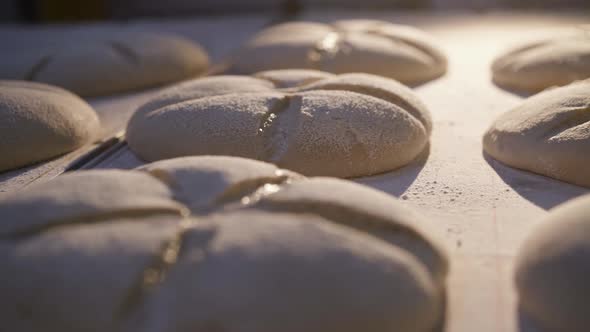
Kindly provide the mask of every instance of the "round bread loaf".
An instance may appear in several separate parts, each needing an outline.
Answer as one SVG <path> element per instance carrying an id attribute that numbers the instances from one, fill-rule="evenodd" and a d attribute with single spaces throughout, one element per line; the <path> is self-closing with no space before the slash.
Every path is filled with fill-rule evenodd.
<path id="1" fill-rule="evenodd" d="M 412 161 L 426 146 L 431 130 L 430 116 L 425 106 L 410 89 L 393 80 L 366 74 L 346 74 L 320 79 L 316 72 L 307 79 L 293 71 L 278 71 L 257 74 L 259 78 L 244 76 L 221 76 L 198 79 L 172 87 L 139 108 L 128 123 L 127 138 L 130 147 L 140 158 L 149 161 L 192 155 L 230 155 L 267 161 L 307 175 L 323 175 L 341 177 L 351 177 L 369 175 L 396 169 Z M 293 87 L 294 82 L 312 82 Z M 274 85 L 292 87 L 285 89 L 278 88 Z M 272 77 L 270 81 L 263 78 Z"/>
<path id="2" fill-rule="evenodd" d="M 94 31 L 64 33 L 47 42 L 31 37 L 31 44 L 25 43 L 4 52 L 0 56 L 0 78 L 36 81 L 60 86 L 80 95 L 89 97 L 124 92 L 169 83 L 196 76 L 205 71 L 208 65 L 207 54 L 196 44 L 180 37 L 145 33 L 115 32 L 107 33 Z"/>
<path id="3" fill-rule="evenodd" d="M 518 107 L 500 116 L 486 133 L 483 139 L 483 145 L 486 152 L 496 159 L 510 166 L 530 171 L 564 181 L 583 186 L 590 187 L 590 132 L 590 80 L 580 81 L 567 86 L 545 91 L 527 99 Z"/>
<path id="4" fill-rule="evenodd" d="M 22 167 L 37 162 L 43 161 L 71 151 L 91 141 L 96 135 L 99 129 L 99 121 L 95 112 L 86 102 L 69 92 L 59 88 L 43 84 L 19 81 L 0 81 L 0 171 Z"/>
<path id="5" fill-rule="evenodd" d="M 504 88 L 520 92 L 533 93 L 538 92 L 552 86 L 563 86 L 578 80 L 590 78 L 590 30 L 580 33 L 542 41 L 523 46 L 511 51 L 495 60 L 492 66 L 493 79 L 496 84 Z"/>
<path id="6" fill-rule="evenodd" d="M 135 170 L 96 170 L 71 173 L 0 199 L 0 267 L 0 309 L 3 313 L 3 326 L 10 331 L 125 331 L 189 332 L 194 331 L 320 332 L 375 331 L 430 332 L 443 315 L 447 258 L 437 244 L 425 236 L 423 222 L 394 199 L 384 193 L 347 181 L 330 178 L 307 178 L 262 162 L 232 157 L 205 156 L 173 159 L 154 163 Z"/>
<path id="7" fill-rule="evenodd" d="M 344 20 L 327 24 L 307 22 L 294 22 L 277 25 L 260 32 L 239 49 L 233 58 L 230 71 L 242 74 L 249 74 L 260 71 L 267 70 L 296 68 L 301 69 L 316 69 L 333 73 L 361 72 L 389 77 L 406 84 L 416 84 L 431 80 L 444 74 L 446 70 L 447 62 L 445 55 L 436 47 L 434 41 L 425 33 L 409 26 L 397 25 L 375 20 Z"/>
<path id="8" fill-rule="evenodd" d="M 590 240 L 590 194 L 566 203 L 553 210 L 540 226 L 527 240 L 519 252 L 516 269 L 516 283 L 520 298 L 520 306 L 525 313 L 540 324 L 544 331 L 561 331 L 582 332 L 587 331 L 590 324 L 589 308 L 590 304 Z"/>

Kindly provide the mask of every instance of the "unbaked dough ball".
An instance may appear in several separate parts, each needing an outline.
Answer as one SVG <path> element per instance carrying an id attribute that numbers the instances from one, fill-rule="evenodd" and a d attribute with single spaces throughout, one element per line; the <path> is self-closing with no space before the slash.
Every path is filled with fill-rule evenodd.
<path id="1" fill-rule="evenodd" d="M 312 83 L 281 89 L 274 86 L 292 86 L 294 71 L 285 71 L 286 76 L 281 78 L 282 71 L 258 74 L 258 78 L 243 76 L 221 76 L 204 78 L 184 83 L 165 91 L 136 111 L 127 126 L 127 141 L 132 150 L 142 159 L 149 161 L 192 155 L 231 155 L 267 161 L 307 175 L 323 175 L 341 177 L 364 176 L 393 170 L 409 163 L 425 148 L 430 134 L 431 124 L 429 111 L 410 89 L 393 80 L 366 74 L 347 74 L 320 79 L 313 72 L 308 80 L 300 76 L 295 81 Z M 272 77 L 271 82 L 262 78 Z"/>
<path id="2" fill-rule="evenodd" d="M 520 298 L 520 307 L 546 331 L 555 331 L 582 332 L 587 331 L 590 324 L 590 254 L 590 194 L 564 204 L 551 211 L 549 215 L 527 240 L 519 252 L 516 270 L 516 283 Z"/>
<path id="3" fill-rule="evenodd" d="M 259 71 L 275 69 L 315 69 L 338 74 L 342 73 L 361 72 L 389 77 L 407 84 L 416 84 L 431 80 L 445 74 L 447 63 L 445 55 L 435 46 L 435 42 L 425 33 L 415 28 L 374 20 L 343 20 L 329 24 L 306 22 L 294 22 L 277 25 L 260 32 L 238 50 L 233 59 L 231 71 L 244 74 L 249 74 Z"/>
<path id="4" fill-rule="evenodd" d="M 52 36 L 55 40 L 47 41 L 31 37 L 31 42 L 7 50 L 0 55 L 0 78 L 36 81 L 60 86 L 83 96 L 95 96 L 112 94 L 174 82 L 196 76 L 204 72 L 208 65 L 208 57 L 202 48 L 193 42 L 180 37 L 145 33 L 84 31 L 80 32 L 73 31 L 56 36 Z"/>
<path id="5" fill-rule="evenodd" d="M 444 291 L 448 265 L 446 257 L 436 242 L 426 236 L 423 221 L 386 194 L 351 182 L 330 178 L 307 178 L 262 162 L 240 158 L 206 156 L 166 160 L 129 171 L 116 170 L 84 171 L 69 174 L 0 199 L 0 295 L 0 310 L 3 314 L 3 327 L 11 331 L 109 331 L 132 332 L 136 331 L 187 332 L 199 331 L 314 332 L 402 331 L 407 332 L 430 332 L 443 316 Z"/>
<path id="6" fill-rule="evenodd" d="M 495 60 L 492 66 L 493 78 L 494 82 L 502 87 L 517 91 L 531 93 L 538 92 L 552 86 L 563 86 L 578 80 L 590 78 L 590 30 L 572 35 L 568 35 L 523 46 L 511 51 Z"/>
<path id="7" fill-rule="evenodd" d="M 483 145 L 486 152 L 496 159 L 510 166 L 530 171 L 564 181 L 583 186 L 590 187 L 590 132 L 590 79 L 565 86 L 545 91 L 527 99 L 521 105 L 499 117 L 488 130 L 484 136 Z"/>
<path id="8" fill-rule="evenodd" d="M 95 138 L 99 128 L 99 121 L 95 112 L 86 102 L 69 92 L 59 88 L 43 84 L 19 81 L 0 81 L 0 172 L 25 166 L 37 162 L 43 161 L 74 150 Z"/>

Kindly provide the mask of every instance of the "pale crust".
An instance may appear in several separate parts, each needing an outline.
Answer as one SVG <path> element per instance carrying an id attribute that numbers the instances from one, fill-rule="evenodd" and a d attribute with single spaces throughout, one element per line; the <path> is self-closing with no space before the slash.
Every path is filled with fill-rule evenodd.
<path id="1" fill-rule="evenodd" d="M 59 88 L 43 84 L 19 81 L 0 81 L 0 171 L 18 168 L 49 159 L 74 150 L 96 138 L 99 128 L 99 120 L 95 112 L 86 102 L 69 92 Z"/>
<path id="2" fill-rule="evenodd" d="M 590 188 L 590 118 L 590 79 L 562 87 L 542 92 L 524 101 L 521 105 L 499 117 L 486 132 L 483 139 L 483 146 L 485 151 L 494 158 L 510 166 L 530 171 L 557 179 Z"/>
<path id="3" fill-rule="evenodd" d="M 3 326 L 12 331 L 148 331 L 154 329 L 164 332 L 204 331 L 313 332 L 392 331 L 430 332 L 443 315 L 443 298 L 448 265 L 446 256 L 437 243 L 424 235 L 422 221 L 390 196 L 354 183 L 330 178 L 306 178 L 273 165 L 241 158 L 204 156 L 165 160 L 134 170 L 83 171 L 63 176 L 0 200 L 0 263 L 2 267 L 0 309 L 4 313 Z"/>
<path id="4" fill-rule="evenodd" d="M 316 81 L 333 77 L 337 75 L 321 71 L 305 69 L 287 69 L 283 70 L 270 70 L 256 73 L 252 76 L 273 82 L 276 88 L 290 88 L 312 83 Z"/>
<path id="5" fill-rule="evenodd" d="M 231 155 L 271 162 L 306 175 L 321 175 L 341 177 L 355 177 L 381 173 L 401 167 L 412 161 L 426 147 L 432 126 L 429 111 L 410 89 L 395 81 L 377 76 L 357 73 L 338 75 L 326 74 L 327 78 L 320 79 L 317 72 L 295 72 L 288 70 L 256 74 L 259 78 L 244 76 L 216 76 L 190 81 L 164 91 L 151 101 L 139 108 L 128 123 L 127 140 L 132 150 L 141 158 L 148 161 L 191 155 Z M 270 80 L 261 79 L 268 76 Z"/>
<path id="6" fill-rule="evenodd" d="M 588 281 L 590 277 L 590 196 L 587 195 L 564 204 L 553 210 L 550 214 L 531 235 L 520 250 L 517 260 L 515 279 L 520 298 L 519 302 L 521 309 L 539 324 L 545 331 L 563 331 L 580 332 L 587 331 L 590 324 L 590 317 L 588 313 L 588 294 L 590 294 L 590 285 Z"/>
<path id="7" fill-rule="evenodd" d="M 398 25 L 376 20 L 344 20 L 327 24 L 308 22 L 294 22 L 277 25 L 262 31 L 246 43 L 233 58 L 233 64 L 231 70 L 237 73 L 248 74 L 265 70 L 288 69 L 314 69 L 338 74 L 354 72 L 361 72 L 388 77 L 406 84 L 419 84 L 441 76 L 446 72 L 447 62 L 445 55 L 439 49 L 433 39 L 425 33 L 409 26 Z"/>
<path id="8" fill-rule="evenodd" d="M 541 41 L 520 47 L 497 58 L 492 65 L 493 80 L 496 84 L 507 89 L 527 93 L 535 93 L 550 87 L 566 85 L 579 80 L 590 78 L 590 31 L 574 35 L 562 37 L 558 39 Z"/>
<path id="9" fill-rule="evenodd" d="M 109 34 L 83 31 L 52 38 L 58 40 L 53 43 L 32 40 L 29 45 L 12 48 L 0 56 L 0 78 L 26 80 L 46 83 L 62 87 L 82 96 L 88 97 L 106 95 L 124 92 L 170 83 L 197 76 L 205 71 L 208 65 L 208 56 L 199 45 L 181 37 L 146 33 L 113 32 Z"/>

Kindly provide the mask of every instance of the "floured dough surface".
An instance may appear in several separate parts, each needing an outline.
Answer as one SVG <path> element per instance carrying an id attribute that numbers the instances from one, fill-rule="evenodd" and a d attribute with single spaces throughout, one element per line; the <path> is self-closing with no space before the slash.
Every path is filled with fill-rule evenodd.
<path id="1" fill-rule="evenodd" d="M 99 129 L 99 121 L 95 112 L 86 102 L 69 92 L 59 88 L 43 84 L 20 81 L 0 81 L 0 171 L 13 169 L 49 159 L 74 150 L 92 140 L 96 135 Z"/>
<path id="2" fill-rule="evenodd" d="M 417 84 L 431 80 L 444 74 L 447 66 L 446 57 L 430 36 L 419 30 L 408 26 L 392 24 L 387 22 L 374 20 L 343 20 L 328 24 L 308 22 L 294 22 L 277 25 L 262 31 L 246 43 L 234 56 L 232 70 L 238 73 L 249 74 L 260 71 L 278 69 L 314 69 L 338 74 L 354 72 L 361 72 L 393 78 L 406 84 Z"/>
<path id="3" fill-rule="evenodd" d="M 308 84 L 320 80 L 334 77 L 334 74 L 316 70 L 302 69 L 286 69 L 282 70 L 270 70 L 257 73 L 253 76 L 255 77 L 270 81 L 274 83 L 275 87 L 280 88 L 289 88 Z"/>
<path id="4" fill-rule="evenodd" d="M 97 96 L 124 92 L 178 81 L 199 75 L 204 72 L 208 65 L 208 57 L 204 50 L 194 42 L 175 36 L 145 33 L 85 31 L 73 31 L 54 36 L 47 40 L 28 35 L 30 42 L 22 42 L 0 55 L 0 78 L 36 81 L 60 86 L 82 96 Z"/>
<path id="5" fill-rule="evenodd" d="M 136 111 L 127 126 L 127 141 L 132 150 L 144 160 L 151 161 L 190 155 L 230 155 L 266 161 L 308 175 L 323 175 L 341 177 L 354 177 L 381 173 L 401 167 L 412 161 L 427 145 L 431 128 L 430 114 L 424 105 L 409 88 L 395 81 L 374 75 L 360 74 L 327 75 L 326 79 L 319 79 L 317 73 L 312 73 L 307 80 L 304 74 L 288 70 L 283 77 L 282 71 L 268 72 L 254 75 L 260 77 L 272 77 L 271 80 L 245 76 L 222 76 L 203 78 L 187 82 L 166 90 Z M 294 80 L 304 85 L 292 86 Z"/>
<path id="6" fill-rule="evenodd" d="M 448 265 L 446 257 L 436 242 L 425 235 L 423 221 L 390 196 L 351 182 L 330 178 L 307 178 L 262 162 L 240 158 L 207 156 L 172 159 L 150 164 L 136 170 L 82 171 L 66 175 L 0 199 L 0 263 L 2 267 L 0 309 L 4 314 L 3 326 L 13 331 L 143 331 L 156 330 L 164 332 L 193 331 L 321 332 L 384 331 L 426 332 L 432 330 L 443 314 L 444 291 Z"/>
<path id="7" fill-rule="evenodd" d="M 520 306 L 529 316 L 538 322 L 540 326 L 548 331 L 565 331 L 580 332 L 587 331 L 590 324 L 590 318 L 588 310 L 588 296 L 590 292 L 590 238 L 590 194 L 566 203 L 552 210 L 550 214 L 531 235 L 521 249 L 518 258 L 516 270 L 516 283 L 520 298 Z"/>
<path id="8" fill-rule="evenodd" d="M 510 166 L 530 171 L 564 181 L 583 186 L 590 187 L 590 132 L 590 79 L 561 87 L 545 91 L 527 99 L 521 105 L 499 117 L 492 125 L 484 136 L 483 143 L 485 151 L 496 159 Z"/>
<path id="9" fill-rule="evenodd" d="M 590 78 L 590 30 L 580 29 L 581 31 L 576 34 L 562 36 L 555 39 L 547 40 L 529 44 L 511 51 L 495 60 L 492 66 L 493 79 L 495 83 L 502 87 L 520 92 L 535 93 L 550 87 L 567 85 L 575 81 Z"/>

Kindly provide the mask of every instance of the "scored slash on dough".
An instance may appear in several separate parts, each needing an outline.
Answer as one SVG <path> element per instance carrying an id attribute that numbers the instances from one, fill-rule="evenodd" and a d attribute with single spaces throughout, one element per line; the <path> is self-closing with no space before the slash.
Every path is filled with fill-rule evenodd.
<path id="1" fill-rule="evenodd" d="M 495 84 L 504 89 L 529 94 L 536 93 L 557 86 L 564 86 L 579 80 L 583 80 L 590 77 L 587 63 L 590 50 L 589 35 L 584 29 L 542 40 L 533 42 L 516 48 L 496 58 L 492 64 L 492 79 Z"/>
<path id="2" fill-rule="evenodd" d="M 317 65 L 317 67 L 321 67 L 320 62 L 326 57 L 334 57 L 337 53 L 341 51 L 341 45 L 344 41 L 342 33 L 337 30 L 329 33 L 316 43 L 312 49 L 308 52 L 307 57 L 309 61 L 313 64 Z"/>
<path id="3" fill-rule="evenodd" d="M 273 211 L 300 213 L 303 209 L 310 214 L 323 218 L 327 222 L 364 232 L 371 236 L 389 243 L 393 242 L 401 248 L 410 252 L 417 252 L 410 247 L 415 246 L 420 248 L 420 259 L 433 274 L 437 282 L 441 282 L 446 271 L 442 271 L 442 276 L 435 273 L 439 267 L 434 264 L 436 260 L 436 248 L 427 241 L 422 241 L 420 233 L 402 224 L 393 224 L 386 220 L 374 215 L 368 216 L 354 209 L 348 209 L 338 204 L 329 207 L 326 202 L 302 201 L 293 202 L 285 201 L 265 201 L 261 204 L 257 204 L 263 199 L 275 194 L 282 190 L 285 185 L 291 184 L 295 181 L 305 181 L 305 177 L 293 175 L 277 168 L 273 177 L 265 177 L 250 179 L 233 184 L 213 200 L 207 212 L 225 209 L 243 209 L 256 204 L 258 208 Z M 185 236 L 192 230 L 199 226 L 195 219 L 191 219 L 189 210 L 183 210 L 182 218 L 174 235 L 165 242 L 154 256 L 153 260 L 142 272 L 139 278 L 122 303 L 118 312 L 120 316 L 127 317 L 141 304 L 147 295 L 165 280 L 168 271 L 179 261 Z M 205 248 L 200 248 L 201 256 L 200 261 L 204 260 L 206 256 Z M 399 241 L 392 240 L 391 234 L 401 237 Z M 162 170 L 156 169 L 158 178 L 162 178 Z M 413 238 L 419 240 L 414 242 L 404 240 L 404 238 Z M 347 210 L 346 215 L 342 214 L 342 208 Z M 357 221 L 362 220 L 364 225 Z M 378 233 L 383 230 L 387 233 Z"/>
<path id="4" fill-rule="evenodd" d="M 90 30 L 81 29 L 77 31 L 63 31 L 50 38 L 44 38 L 39 42 L 33 42 L 37 37 L 16 46 L 11 54 L 2 54 L 5 62 L 13 64 L 15 68 L 2 68 L 3 77 L 48 83 L 65 88 L 81 96 L 92 97 L 147 88 L 175 82 L 202 74 L 208 65 L 209 61 L 207 54 L 198 44 L 188 39 L 178 36 L 156 33 L 121 31 L 112 35 Z"/>
<path id="5" fill-rule="evenodd" d="M 48 280 L 51 288 L 36 300 L 35 287 L 19 302 L 21 291 L 8 292 L 7 306 L 14 300 L 33 309 L 49 313 L 33 322 L 61 329 L 68 326 L 105 329 L 142 330 L 147 326 L 175 330 L 184 327 L 196 330 L 220 316 L 225 320 L 218 325 L 222 330 L 243 321 L 243 314 L 231 315 L 236 307 L 262 327 L 266 324 L 264 314 L 252 316 L 248 311 L 252 303 L 262 306 L 284 289 L 287 298 L 299 294 L 294 303 L 279 304 L 279 319 L 275 325 L 280 327 L 283 309 L 316 304 L 314 298 L 326 288 L 328 298 L 337 297 L 326 317 L 294 326 L 309 326 L 318 331 L 324 326 L 342 326 L 337 315 L 340 309 L 352 314 L 365 309 L 351 321 L 361 328 L 366 321 L 376 319 L 374 331 L 400 325 L 412 331 L 427 331 L 441 317 L 447 261 L 444 252 L 420 233 L 419 220 L 403 209 L 388 211 L 394 201 L 388 196 L 367 188 L 338 180 L 323 178 L 310 179 L 254 160 L 212 156 L 186 158 L 146 166 L 135 171 L 119 171 L 110 175 L 96 174 L 92 182 L 82 173 L 78 182 L 71 180 L 72 190 L 62 186 L 49 187 L 34 199 L 47 199 L 49 205 L 66 207 L 68 198 L 82 197 L 74 203 L 83 207 L 70 213 L 58 213 L 58 217 L 109 209 L 109 201 L 117 201 L 117 188 L 127 188 L 122 183 L 150 183 L 139 191 L 124 191 L 130 199 L 125 205 L 131 207 L 159 205 L 174 206 L 181 216 L 154 215 L 136 219 L 112 217 L 97 228 L 100 241 L 97 246 L 76 236 L 79 226 L 66 227 L 55 234 L 42 234 L 23 243 L 8 244 L 16 247 L 8 253 L 8 281 L 25 271 L 17 258 L 21 252 L 30 253 L 24 262 L 52 264 L 71 261 L 74 269 L 83 269 L 82 273 L 56 273 L 50 269 L 31 279 L 14 279 L 16 285 L 25 287 L 32 282 L 44 286 Z M 120 236 L 115 224 L 142 225 L 136 237 Z M 70 280 L 81 287 L 67 295 L 75 301 L 60 301 L 58 306 L 50 300 L 68 288 Z M 359 305 L 355 305 L 358 293 L 353 290 L 365 281 L 374 285 Z M 87 304 L 76 290 L 87 287 L 98 295 L 98 302 Z M 18 309 L 9 308 L 9 326 L 22 326 L 28 323 L 18 316 Z M 192 209 L 196 201 L 215 209 L 204 216 Z M 85 195 L 87 182 L 101 188 L 102 196 Z M 314 318 L 315 307 L 297 314 L 303 319 Z M 320 284 L 304 279 L 320 270 Z M 65 189 L 64 206 L 53 193 Z M 93 239 L 93 227 L 83 227 L 83 235 Z M 232 294 L 246 289 L 245 296 L 232 301 Z M 227 270 L 239 272 L 237 289 L 233 275 L 227 275 Z M 373 205 L 357 204 L 359 197 L 368 199 Z M 84 266 L 92 267 L 96 261 L 100 269 L 84 271 Z M 53 243 L 58 250 L 45 254 L 43 248 L 52 248 Z M 282 273 L 295 265 L 295 275 Z M 17 200 L 24 203 L 32 202 L 26 195 Z M 293 209 L 297 201 L 302 202 L 303 210 Z M 324 196 L 319 188 L 336 193 Z M 284 201 L 291 201 L 288 209 L 280 206 Z M 333 277 L 338 279 L 337 287 L 331 287 Z M 252 290 L 252 280 L 262 281 Z M 246 255 L 234 255 L 242 247 Z M 40 222 L 48 221 L 40 214 Z M 123 228 L 127 232 L 136 228 Z M 23 204 L 21 210 L 30 208 Z M 245 233 L 252 228 L 252 235 Z"/>
<path id="6" fill-rule="evenodd" d="M 297 178 L 278 169 L 275 173 L 275 177 L 269 177 L 250 179 L 233 184 L 214 200 L 215 205 L 231 205 L 235 202 L 239 202 L 243 208 L 243 206 L 251 205 L 257 202 L 264 197 L 274 194 L 281 190 L 282 186 L 293 182 Z"/>
<path id="7" fill-rule="evenodd" d="M 239 81 L 247 77 L 230 76 L 198 79 L 189 85 L 176 88 L 158 98 L 139 108 L 127 125 L 127 138 L 130 147 L 144 160 L 152 161 L 181 156 L 212 154 L 228 154 L 270 162 L 284 168 L 291 169 L 307 174 L 349 177 L 368 175 L 399 168 L 417 155 L 417 151 L 423 149 L 431 131 L 432 124 L 428 110 L 411 89 L 395 81 L 378 76 L 358 73 L 336 75 L 311 76 L 311 82 L 306 83 L 305 75 L 287 75 L 284 80 L 279 73 L 270 73 L 271 79 L 251 79 L 253 88 L 247 91 Z M 230 119 L 231 130 L 217 121 L 223 117 Z M 211 135 L 218 137 L 212 145 L 204 144 Z M 157 137 L 168 138 L 170 144 L 165 144 Z M 296 84 L 288 83 L 284 89 L 283 81 L 295 80 Z M 163 130 L 167 125 L 181 130 Z M 198 144 L 181 144 L 193 140 Z M 390 149 L 399 153 L 385 153 Z"/>
<path id="8" fill-rule="evenodd" d="M 442 283 L 445 275 L 447 271 L 436 263 L 439 258 L 436 247 L 427 241 L 423 241 L 420 233 L 402 224 L 394 224 L 385 219 L 373 214 L 364 213 L 349 206 L 344 206 L 340 204 L 332 204 L 326 201 L 319 202 L 311 200 L 299 200 L 295 201 L 279 200 L 267 200 L 256 206 L 257 208 L 269 211 L 299 213 L 305 213 L 320 217 L 330 223 L 363 232 L 372 237 L 397 246 L 409 252 L 415 253 L 433 275 L 437 283 Z M 392 235 L 399 237 L 396 242 L 392 237 Z M 417 241 L 407 241 L 408 237 Z M 421 249 L 416 250 L 416 246 Z"/>
<path id="9" fill-rule="evenodd" d="M 140 56 L 131 48 L 124 44 L 120 42 L 114 41 L 109 41 L 108 44 L 111 48 L 114 51 L 128 61 L 133 64 L 139 64 L 141 61 Z"/>
<path id="10" fill-rule="evenodd" d="M 272 126 L 277 122 L 275 121 L 278 117 L 278 114 L 284 112 L 289 106 L 290 102 L 290 96 L 287 95 L 274 104 L 261 119 L 261 123 L 258 129 L 258 133 L 264 134 L 270 130 L 271 126 Z"/>
<path id="11" fill-rule="evenodd" d="M 181 211 L 182 218 L 178 225 L 177 231 L 162 245 L 160 250 L 155 254 L 152 261 L 140 274 L 140 278 L 129 291 L 117 312 L 120 317 L 128 317 L 143 301 L 147 295 L 151 291 L 164 281 L 168 272 L 179 260 L 186 234 L 200 225 L 191 216 L 190 210 L 186 209 Z M 262 199 L 280 191 L 283 185 L 291 183 L 295 180 L 304 179 L 277 168 L 273 177 L 267 177 L 250 179 L 233 184 L 216 198 L 207 209 L 207 213 L 215 210 L 224 209 L 228 206 L 239 209 L 255 204 Z M 160 180 L 170 178 L 164 170 L 156 169 L 146 172 Z M 206 250 L 201 248 L 201 260 L 205 259 Z M 170 181 L 162 181 L 167 185 L 172 185 Z M 204 211 L 201 206 L 200 212 Z M 234 206 L 236 202 L 240 203 Z"/>
<path id="12" fill-rule="evenodd" d="M 527 99 L 519 106 L 501 115 L 490 127 L 483 137 L 483 147 L 486 152 L 495 159 L 509 166 L 528 171 L 585 187 L 590 185 L 587 166 L 589 141 L 590 137 L 590 100 L 587 94 L 590 80 L 585 80 L 565 86 L 547 90 Z"/>
<path id="13" fill-rule="evenodd" d="M 314 47 L 308 53 L 308 59 L 313 63 L 319 63 L 326 57 L 334 57 L 345 48 L 342 46 L 347 43 L 346 38 L 346 34 L 349 32 L 337 26 L 333 26 L 334 31 L 330 32 L 322 39 L 318 41 Z M 384 32 L 385 25 L 377 23 L 361 32 L 364 34 L 379 37 L 386 39 L 393 43 L 400 43 L 409 45 L 421 51 L 426 56 L 430 58 L 435 62 L 439 61 L 431 53 L 432 50 L 419 43 L 411 40 L 411 38 L 405 38 Z"/>
<path id="14" fill-rule="evenodd" d="M 250 74 L 262 71 L 297 68 L 323 70 L 337 74 L 361 72 L 393 78 L 407 84 L 420 84 L 441 76 L 446 72 L 447 64 L 446 56 L 435 44 L 434 40 L 420 30 L 408 26 L 393 24 L 384 21 L 370 20 L 356 20 L 352 19 L 327 23 L 305 22 L 292 22 L 277 25 L 264 30 L 254 36 L 242 46 L 232 60 L 230 72 L 241 74 Z"/>
<path id="15" fill-rule="evenodd" d="M 288 150 L 292 129 L 297 126 L 298 120 L 301 110 L 302 97 L 295 95 L 287 95 L 275 103 L 263 117 L 259 126 L 258 133 L 264 137 L 265 146 L 263 152 L 259 159 L 279 165 L 283 157 Z"/>
<path id="16" fill-rule="evenodd" d="M 366 34 L 384 38 L 395 44 L 396 43 L 400 43 L 409 45 L 415 48 L 420 51 L 426 56 L 430 58 L 435 62 L 439 61 L 432 55 L 430 50 L 419 43 L 413 42 L 411 39 L 398 37 L 391 34 L 386 33 L 381 30 L 379 26 L 369 29 L 363 32 Z"/>
<path id="17" fill-rule="evenodd" d="M 590 105 L 584 105 L 577 107 L 572 107 L 572 110 L 566 113 L 562 114 L 563 119 L 551 126 L 542 137 L 542 138 L 551 140 L 558 136 L 566 131 L 585 124 L 590 122 Z"/>
<path id="18" fill-rule="evenodd" d="M 26 73 L 23 79 L 28 81 L 32 81 L 36 80 L 38 76 L 49 64 L 52 60 L 53 56 L 49 55 L 47 56 L 43 56 L 37 63 L 32 66 L 30 70 Z"/>
<path id="19" fill-rule="evenodd" d="M 312 49 L 310 49 L 307 56 L 310 63 L 317 65 L 314 67 L 320 70 L 322 69 L 321 62 L 326 58 L 336 57 L 335 56 L 346 48 L 343 46 L 347 44 L 346 37 L 347 31 L 342 30 L 338 27 L 334 27 L 334 31 L 330 32 L 316 43 Z M 419 50 L 435 62 L 438 60 L 430 54 L 430 50 L 419 43 L 415 42 L 408 38 L 403 38 L 386 33 L 382 30 L 380 25 L 375 26 L 361 32 L 365 34 L 383 38 L 388 40 L 393 43 L 401 43 L 409 45 Z"/>
<path id="20" fill-rule="evenodd" d="M 122 317 L 126 317 L 139 307 L 149 292 L 155 288 L 165 280 L 168 271 L 178 262 L 186 234 L 197 226 L 197 223 L 187 215 L 184 215 L 178 226 L 177 230 L 172 237 L 165 241 L 161 248 L 154 256 L 152 261 L 141 273 L 139 279 L 129 291 L 126 297 L 122 302 L 118 311 L 118 316 Z"/>
<path id="21" fill-rule="evenodd" d="M 60 219 L 58 223 L 54 221 L 43 225 L 39 225 L 22 230 L 12 231 L 7 234 L 0 233 L 0 238 L 10 238 L 15 239 L 28 237 L 36 235 L 66 226 L 97 223 L 117 217 L 138 218 L 159 214 L 173 214 L 180 215 L 183 213 L 178 210 L 173 208 L 148 208 L 130 209 L 116 210 L 100 213 L 94 213 L 91 215 L 79 215 L 69 218 Z"/>

